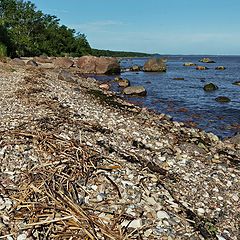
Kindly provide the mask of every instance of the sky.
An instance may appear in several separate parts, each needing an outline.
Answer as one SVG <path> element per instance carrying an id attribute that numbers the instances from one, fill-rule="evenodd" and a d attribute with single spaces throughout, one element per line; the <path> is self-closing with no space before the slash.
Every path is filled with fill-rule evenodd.
<path id="1" fill-rule="evenodd" d="M 219 54 L 240 55 L 240 0 L 68 0 L 32 0 L 40 11 L 56 16 L 60 19 L 60 23 L 86 35 L 91 47 L 101 49 L 145 52 L 149 53 L 172 54 L 210 54 L 214 55 Z"/>

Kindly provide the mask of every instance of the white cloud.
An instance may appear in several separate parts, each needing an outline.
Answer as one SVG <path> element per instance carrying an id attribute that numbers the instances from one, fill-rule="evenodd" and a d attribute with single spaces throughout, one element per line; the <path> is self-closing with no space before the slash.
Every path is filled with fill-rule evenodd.
<path id="1" fill-rule="evenodd" d="M 125 25 L 124 24 L 124 23 L 119 21 L 109 20 L 102 20 L 104 21 L 87 22 L 88 23 L 77 24 L 73 24 L 69 27 L 76 29 L 76 30 L 80 30 L 82 32 L 107 32 L 109 28 L 117 27 Z"/>

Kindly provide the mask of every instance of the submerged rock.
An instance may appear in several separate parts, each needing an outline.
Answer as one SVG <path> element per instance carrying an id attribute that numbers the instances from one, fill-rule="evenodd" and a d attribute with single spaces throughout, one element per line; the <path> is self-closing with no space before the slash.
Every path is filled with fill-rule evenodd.
<path id="1" fill-rule="evenodd" d="M 205 85 L 203 89 L 205 90 L 203 91 L 214 91 L 218 89 L 218 86 L 212 83 L 209 83 Z"/>
<path id="2" fill-rule="evenodd" d="M 240 86 L 240 81 L 235 81 L 237 82 L 231 83 L 234 85 Z"/>
<path id="3" fill-rule="evenodd" d="M 187 62 L 182 65 L 184 66 L 196 66 L 196 64 L 191 62 Z"/>
<path id="4" fill-rule="evenodd" d="M 220 96 L 214 99 L 218 102 L 224 103 L 227 103 L 231 101 L 231 99 L 225 96 Z"/>
<path id="5" fill-rule="evenodd" d="M 123 94 L 128 95 L 132 95 L 145 96 L 147 93 L 146 89 L 142 86 L 134 86 L 130 87 L 126 87 L 123 91 Z"/>
<path id="6" fill-rule="evenodd" d="M 175 77 L 177 78 L 173 78 L 173 80 L 184 80 L 184 78 L 182 77 Z"/>
<path id="7" fill-rule="evenodd" d="M 224 70 L 227 69 L 223 66 L 218 66 L 214 69 L 217 70 Z"/>
<path id="8" fill-rule="evenodd" d="M 156 58 L 152 58 L 148 60 L 144 65 L 143 70 L 146 72 L 166 72 L 167 69 L 164 59 Z"/>

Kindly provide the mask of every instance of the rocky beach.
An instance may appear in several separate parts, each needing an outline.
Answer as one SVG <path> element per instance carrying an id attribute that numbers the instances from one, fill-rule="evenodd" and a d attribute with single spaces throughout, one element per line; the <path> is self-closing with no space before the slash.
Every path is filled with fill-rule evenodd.
<path id="1" fill-rule="evenodd" d="M 215 135 L 196 128 L 187 127 L 184 123 L 173 121 L 168 115 L 155 113 L 127 102 L 99 83 L 96 79 L 84 76 L 85 70 L 103 74 L 117 68 L 114 64 L 110 70 L 96 61 L 92 69 L 84 68 L 86 59 L 76 61 L 61 58 L 55 59 L 41 58 L 8 60 L 0 63 L 0 81 L 1 85 L 0 106 L 0 165 L 1 169 L 0 182 L 0 239 L 16 240 L 53 239 L 162 239 L 170 240 L 177 239 L 203 239 L 238 240 L 240 235 L 240 135 L 222 141 Z"/>

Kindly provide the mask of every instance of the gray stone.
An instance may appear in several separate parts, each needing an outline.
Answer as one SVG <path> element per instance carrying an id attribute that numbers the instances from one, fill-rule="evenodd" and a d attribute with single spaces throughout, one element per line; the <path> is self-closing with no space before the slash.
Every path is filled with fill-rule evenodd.
<path id="1" fill-rule="evenodd" d="M 126 87 L 123 91 L 123 94 L 128 95 L 134 95 L 145 96 L 147 94 L 146 89 L 142 86 L 134 86 L 130 87 Z"/>

